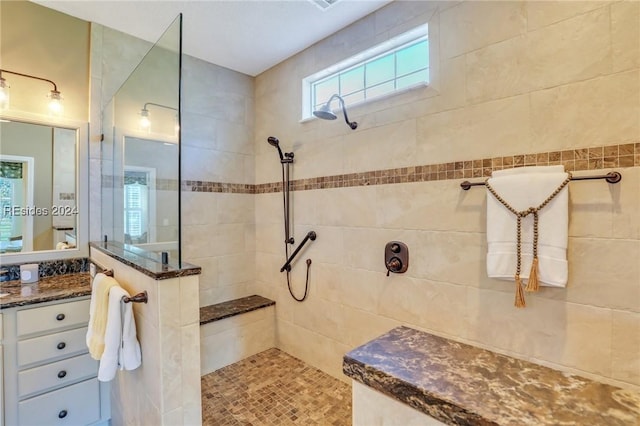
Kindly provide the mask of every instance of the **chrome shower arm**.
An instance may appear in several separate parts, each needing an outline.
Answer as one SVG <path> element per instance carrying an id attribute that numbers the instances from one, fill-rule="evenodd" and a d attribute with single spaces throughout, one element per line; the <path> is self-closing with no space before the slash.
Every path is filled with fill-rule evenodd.
<path id="1" fill-rule="evenodd" d="M 356 122 L 351 122 L 348 118 L 346 109 L 345 104 L 343 98 L 336 94 L 334 94 L 330 99 L 329 104 L 334 97 L 335 97 L 339 100 L 341 108 L 342 109 L 346 124 L 352 129 L 354 130 L 358 127 Z"/>

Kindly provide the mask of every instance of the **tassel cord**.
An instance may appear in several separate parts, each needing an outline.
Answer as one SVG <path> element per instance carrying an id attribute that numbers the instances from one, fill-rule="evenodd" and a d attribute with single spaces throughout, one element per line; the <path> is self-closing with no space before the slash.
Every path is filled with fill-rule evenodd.
<path id="1" fill-rule="evenodd" d="M 539 220 L 538 212 L 537 210 L 533 212 L 534 219 L 533 230 L 533 258 L 528 283 L 527 281 L 526 291 L 531 292 L 535 292 L 539 290 L 538 273 L 538 255 L 537 251 L 538 247 L 538 240 L 539 232 L 538 234 Z"/>

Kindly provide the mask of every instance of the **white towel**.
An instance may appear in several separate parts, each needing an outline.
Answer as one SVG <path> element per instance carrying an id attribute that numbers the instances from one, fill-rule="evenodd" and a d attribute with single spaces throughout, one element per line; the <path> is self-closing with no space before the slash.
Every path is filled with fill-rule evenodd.
<path id="1" fill-rule="evenodd" d="M 89 319 L 88 327 L 86 335 L 86 344 L 93 359 L 100 360 L 104 348 L 104 342 L 107 322 L 109 295 L 110 288 L 114 286 L 119 286 L 116 280 L 102 273 L 97 273 L 94 278 L 92 284 Z"/>
<path id="2" fill-rule="evenodd" d="M 56 245 L 56 250 L 63 250 L 68 249 L 70 248 L 68 244 L 65 242 L 58 242 Z"/>
<path id="3" fill-rule="evenodd" d="M 564 187 L 539 213 L 538 260 L 539 258 L 538 279 L 541 285 L 557 287 L 565 287 L 568 279 L 568 268 L 566 254 L 568 238 L 568 188 Z M 563 166 L 544 166 L 542 167 L 524 167 L 493 172 L 489 182 L 498 194 L 510 205 L 519 211 L 538 206 L 554 192 L 568 176 Z M 514 281 L 517 262 L 517 250 L 516 241 L 517 235 L 516 216 L 501 204 L 493 195 L 487 192 L 487 272 L 489 277 Z M 533 214 L 523 217 L 521 247 L 522 259 L 520 276 L 523 280 L 529 277 L 533 256 Z"/>
<path id="4" fill-rule="evenodd" d="M 119 286 L 111 288 L 109 294 L 109 306 L 107 324 L 105 335 L 105 345 L 100 364 L 98 374 L 98 380 L 105 382 L 111 381 L 115 376 L 117 369 L 124 370 L 133 370 L 141 365 L 141 352 L 139 343 L 137 339 L 135 321 L 133 314 L 132 303 L 123 303 L 122 299 L 124 296 L 129 297 L 128 292 Z"/>

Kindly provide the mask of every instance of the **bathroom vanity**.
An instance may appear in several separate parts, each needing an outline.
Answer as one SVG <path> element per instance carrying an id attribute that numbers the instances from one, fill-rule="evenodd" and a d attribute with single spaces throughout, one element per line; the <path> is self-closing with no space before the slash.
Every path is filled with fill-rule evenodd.
<path id="1" fill-rule="evenodd" d="M 76 273 L 41 278 L 36 285 L 21 285 L 19 281 L 10 281 L 2 284 L 2 292 L 10 294 L 0 298 L 1 318 L 0 334 L 1 338 L 0 363 L 3 369 L 2 380 L 4 395 L 0 400 L 3 416 L 0 420 L 0 425 L 21 425 L 76 424 L 89 425 L 108 424 L 110 410 L 108 385 L 97 381 L 98 363 L 89 356 L 85 341 L 89 314 L 91 280 L 88 273 Z"/>

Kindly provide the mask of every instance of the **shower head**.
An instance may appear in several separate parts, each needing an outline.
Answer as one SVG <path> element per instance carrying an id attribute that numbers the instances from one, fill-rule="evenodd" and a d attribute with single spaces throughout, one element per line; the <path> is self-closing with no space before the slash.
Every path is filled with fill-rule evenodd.
<path id="1" fill-rule="evenodd" d="M 337 117 L 330 109 L 328 102 L 317 110 L 313 111 L 313 115 L 321 119 L 326 120 L 335 120 Z"/>
<path id="2" fill-rule="evenodd" d="M 357 128 L 357 122 L 350 122 L 348 118 L 343 98 L 336 94 L 333 94 L 326 103 L 317 110 L 313 111 L 313 115 L 321 119 L 328 120 L 334 120 L 338 117 L 331 111 L 330 105 L 334 98 L 339 100 L 344 116 L 345 121 L 353 131 Z"/>
<path id="3" fill-rule="evenodd" d="M 273 146 L 276 147 L 280 146 L 279 145 L 279 141 L 276 137 L 270 136 L 268 138 L 268 143 Z"/>
<path id="4" fill-rule="evenodd" d="M 284 157 L 281 149 L 279 146 L 279 142 L 278 138 L 271 136 L 269 136 L 268 139 L 268 143 L 273 146 L 277 148 L 278 152 L 281 162 L 284 161 Z"/>

